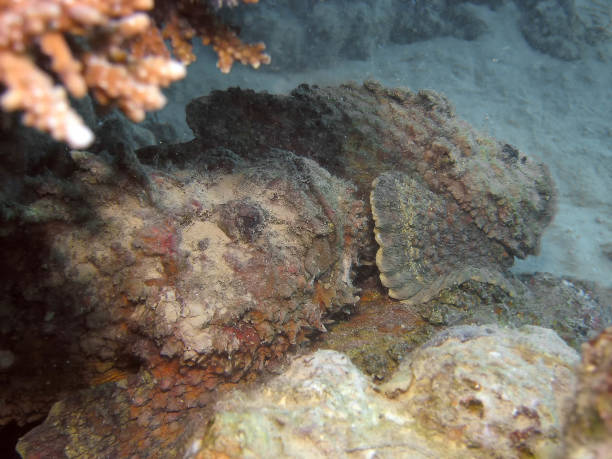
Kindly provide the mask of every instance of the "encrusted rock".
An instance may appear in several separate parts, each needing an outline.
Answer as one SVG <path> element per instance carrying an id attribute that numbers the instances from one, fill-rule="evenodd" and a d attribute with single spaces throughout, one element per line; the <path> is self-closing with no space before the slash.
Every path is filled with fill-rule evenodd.
<path id="1" fill-rule="evenodd" d="M 452 327 L 440 333 L 405 359 L 391 380 L 381 386 L 381 390 L 396 401 L 403 411 L 416 419 L 420 426 L 472 450 L 475 457 L 495 457 L 511 458 L 529 455 L 536 457 L 561 457 L 564 448 L 563 437 L 564 423 L 570 412 L 576 384 L 575 370 L 579 362 L 578 353 L 566 345 L 552 330 L 533 326 L 525 326 L 518 329 L 507 329 L 486 325 Z"/>
<path id="2" fill-rule="evenodd" d="M 370 383 L 343 354 L 323 350 L 295 359 L 289 369 L 258 390 L 231 392 L 216 406 L 212 423 L 188 443 L 190 457 L 288 456 L 293 457 L 349 457 L 353 454 L 381 457 L 400 457 L 515 458 L 531 455 L 538 457 L 562 457 L 564 421 L 569 411 L 576 380 L 573 371 L 579 360 L 577 353 L 563 343 L 550 329 L 527 326 L 517 330 L 488 326 L 472 327 L 466 326 L 448 329 L 409 355 L 388 383 L 378 387 Z"/>
<path id="3" fill-rule="evenodd" d="M 581 346 L 601 333 L 612 320 L 609 289 L 596 289 L 594 285 L 576 280 L 571 281 L 548 274 L 540 273 L 529 275 L 521 275 L 519 279 L 510 277 L 502 283 L 485 282 L 470 280 L 455 288 L 447 288 L 426 303 L 414 304 L 404 301 L 396 302 L 378 290 L 365 290 L 350 316 L 344 321 L 328 327 L 329 332 L 321 336 L 315 345 L 319 349 L 333 349 L 344 353 L 366 374 L 377 380 L 388 380 L 406 353 L 422 344 L 438 331 L 450 326 L 496 324 L 515 328 L 533 324 L 554 330 L 569 346 L 580 352 Z"/>
<path id="4" fill-rule="evenodd" d="M 589 458 L 602 459 L 609 457 L 612 450 L 612 326 L 590 342 L 583 345 L 582 363 L 580 367 L 578 389 L 574 407 L 571 417 L 568 421 L 565 434 L 568 439 L 568 458 L 575 459 Z"/>
<path id="5" fill-rule="evenodd" d="M 334 351 L 320 350 L 313 354 L 296 358 L 285 372 L 272 380 L 263 388 L 249 392 L 237 391 L 228 394 L 215 408 L 216 412 L 209 427 L 188 443 L 189 457 L 200 459 L 211 457 L 242 457 L 249 455 L 256 457 L 352 457 L 404 457 L 425 458 L 439 456 L 440 450 L 428 445 L 428 441 L 413 428 L 415 422 L 396 409 L 390 401 L 376 392 L 366 378 L 345 355 Z"/>

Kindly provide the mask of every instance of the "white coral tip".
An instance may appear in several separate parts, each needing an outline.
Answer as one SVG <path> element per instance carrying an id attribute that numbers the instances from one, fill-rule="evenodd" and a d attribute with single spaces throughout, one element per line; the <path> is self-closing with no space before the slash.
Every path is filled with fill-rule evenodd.
<path id="1" fill-rule="evenodd" d="M 92 143 L 94 139 L 94 135 L 92 131 L 85 125 L 79 120 L 76 120 L 67 127 L 66 137 L 66 141 L 72 148 L 79 149 L 88 147 Z"/>

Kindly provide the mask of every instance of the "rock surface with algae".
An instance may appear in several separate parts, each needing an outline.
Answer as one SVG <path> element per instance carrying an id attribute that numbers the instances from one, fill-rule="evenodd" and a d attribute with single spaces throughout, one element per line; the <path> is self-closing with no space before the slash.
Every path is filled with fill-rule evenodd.
<path id="1" fill-rule="evenodd" d="M 612 327 L 609 327 L 590 342 L 583 344 L 582 362 L 578 374 L 578 389 L 575 400 L 575 405 L 570 418 L 566 425 L 566 430 L 565 434 L 569 445 L 567 457 L 571 459 L 591 458 L 602 459 L 609 456 L 612 449 Z"/>
<path id="2" fill-rule="evenodd" d="M 217 404 L 211 425 L 190 442 L 191 457 L 260 457 L 272 455 L 279 457 L 455 457 L 459 458 L 516 457 L 561 457 L 564 448 L 562 433 L 576 383 L 574 371 L 579 355 L 548 329 L 528 326 L 518 329 L 507 329 L 494 326 L 463 326 L 448 329 L 407 356 L 389 382 L 379 386 L 372 385 L 343 354 L 324 350 L 295 359 L 287 371 L 270 381 L 263 389 L 230 393 Z"/>

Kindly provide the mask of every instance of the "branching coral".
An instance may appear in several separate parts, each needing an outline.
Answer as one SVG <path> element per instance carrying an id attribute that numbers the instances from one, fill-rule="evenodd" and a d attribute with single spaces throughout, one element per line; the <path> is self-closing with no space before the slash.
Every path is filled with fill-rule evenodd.
<path id="1" fill-rule="evenodd" d="M 157 0 L 154 16 L 158 23 L 162 23 L 164 18 L 170 18 L 165 22 L 164 31 L 164 36 L 171 39 L 175 53 L 185 63 L 193 62 L 193 55 L 191 51 L 190 39 L 195 35 L 201 36 L 204 45 L 211 45 L 219 57 L 217 65 L 223 73 L 229 73 L 234 61 L 257 68 L 262 64 L 270 63 L 270 57 L 264 53 L 265 46 L 263 43 L 249 44 L 243 43 L 232 29 L 225 24 L 214 14 L 214 10 L 224 6 L 237 6 L 239 0 L 210 0 L 204 5 L 198 4 L 196 0 Z M 241 0 L 245 3 L 257 3 L 259 0 Z"/>
<path id="2" fill-rule="evenodd" d="M 244 45 L 229 27 L 219 21 L 215 13 L 216 8 L 226 5 L 234 7 L 238 0 L 217 0 L 200 3 L 195 0 L 160 0 L 154 9 L 153 0 L 0 0 L 0 83 L 6 87 L 0 102 L 5 111 L 22 110 L 25 124 L 50 133 L 55 139 L 67 142 L 72 148 L 84 148 L 92 142 L 93 134 L 70 105 L 67 94 L 79 98 L 90 92 L 100 104 L 117 106 L 133 121 L 142 121 L 147 111 L 159 109 L 166 103 L 160 88 L 184 77 L 186 65 L 195 60 L 190 43 L 192 37 L 200 34 L 204 43 L 212 45 L 219 56 L 218 67 L 227 74 L 235 60 L 256 67 L 271 60 L 264 52 L 264 44 Z M 169 39 L 175 55 L 181 61 L 173 60 L 163 39 Z M 242 0 L 246 3 L 254 3 L 258 0 Z"/>

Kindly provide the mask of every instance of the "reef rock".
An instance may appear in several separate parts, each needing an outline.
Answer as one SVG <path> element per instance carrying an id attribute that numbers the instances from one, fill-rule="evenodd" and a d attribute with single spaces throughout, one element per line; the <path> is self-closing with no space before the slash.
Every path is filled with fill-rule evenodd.
<path id="1" fill-rule="evenodd" d="M 345 355 L 330 350 L 320 350 L 313 354 L 296 358 L 285 372 L 272 380 L 264 387 L 250 392 L 240 391 L 232 392 L 216 405 L 215 412 L 209 427 L 188 443 L 189 457 L 199 458 L 218 457 L 328 457 L 333 458 L 368 455 L 383 452 L 383 457 L 391 457 L 404 451 L 416 458 L 432 457 L 432 450 L 425 439 L 409 428 L 412 422 L 395 409 L 389 401 L 375 392 L 366 378 Z"/>
<path id="2" fill-rule="evenodd" d="M 579 354 L 565 344 L 552 330 L 528 325 L 517 329 L 505 329 L 495 325 L 452 327 L 440 333 L 405 359 L 391 380 L 379 389 L 391 397 L 425 429 L 440 433 L 473 451 L 474 455 L 493 456 L 508 458 L 529 455 L 537 457 L 561 457 L 564 447 L 562 434 L 565 420 L 569 414 L 576 385 L 575 370 L 579 362 Z"/>
<path id="3" fill-rule="evenodd" d="M 305 3 L 301 0 L 285 0 L 281 2 L 268 3 L 262 2 L 255 8 L 234 9 L 220 13 L 241 28 L 241 37 L 249 41 L 263 41 L 274 58 L 271 65 L 262 70 L 292 72 L 298 70 L 307 70 L 337 63 L 339 59 L 354 59 L 365 60 L 380 52 L 380 47 L 390 43 L 408 43 L 448 35 L 470 40 L 475 39 L 486 31 L 486 26 L 471 9 L 465 7 L 466 0 L 447 1 L 443 0 L 358 0 L 347 4 L 345 0 L 333 0 Z"/>
<path id="4" fill-rule="evenodd" d="M 250 42 L 263 41 L 273 58 L 271 65 L 263 67 L 263 71 L 296 72 L 335 64 L 342 59 L 368 59 L 380 53 L 380 49 L 394 43 L 407 44 L 449 35 L 464 40 L 474 40 L 482 37 L 491 25 L 485 20 L 484 11 L 473 4 L 485 5 L 494 10 L 499 10 L 505 21 L 519 21 L 520 29 L 528 44 L 539 51 L 563 59 L 578 59 L 588 47 L 609 38 L 609 4 L 603 1 L 583 0 L 455 0 L 354 0 L 349 3 L 345 0 L 328 0 L 322 1 L 284 0 L 270 3 L 260 2 L 257 8 L 239 8 L 222 11 L 222 15 L 241 30 L 241 37 Z"/>
<path id="5" fill-rule="evenodd" d="M 565 433 L 569 445 L 567 457 L 573 459 L 587 458 L 602 459 L 609 457 L 612 450 L 612 326 L 590 342 L 583 345 L 582 362 L 579 371 L 578 389 L 574 408 Z"/>
<path id="6" fill-rule="evenodd" d="M 467 326 L 448 329 L 409 355 L 389 382 L 379 386 L 371 384 L 343 354 L 324 350 L 295 359 L 287 371 L 258 390 L 232 392 L 217 404 L 212 423 L 188 443 L 190 457 L 288 456 L 293 457 L 350 457 L 354 455 L 397 457 L 517 458 L 532 454 L 536 457 L 561 457 L 563 450 L 563 429 L 576 383 L 574 371 L 579 359 L 577 353 L 566 345 L 551 330 L 529 326 L 517 330 L 486 326 L 474 327 Z"/>
<path id="7" fill-rule="evenodd" d="M 378 289 L 365 289 L 350 316 L 340 323 L 330 325 L 327 332 L 314 343 L 317 349 L 333 349 L 346 354 L 357 367 L 376 381 L 387 380 L 397 368 L 406 352 L 413 350 L 431 338 L 435 333 L 452 326 L 496 324 L 513 328 L 529 325 L 536 325 L 554 330 L 569 346 L 580 352 L 582 345 L 600 334 L 612 320 L 612 309 L 610 301 L 610 292 L 588 283 L 556 277 L 549 274 L 540 273 L 509 278 L 498 284 L 468 280 L 458 287 L 444 290 L 427 302 L 419 304 L 394 301 Z"/>

